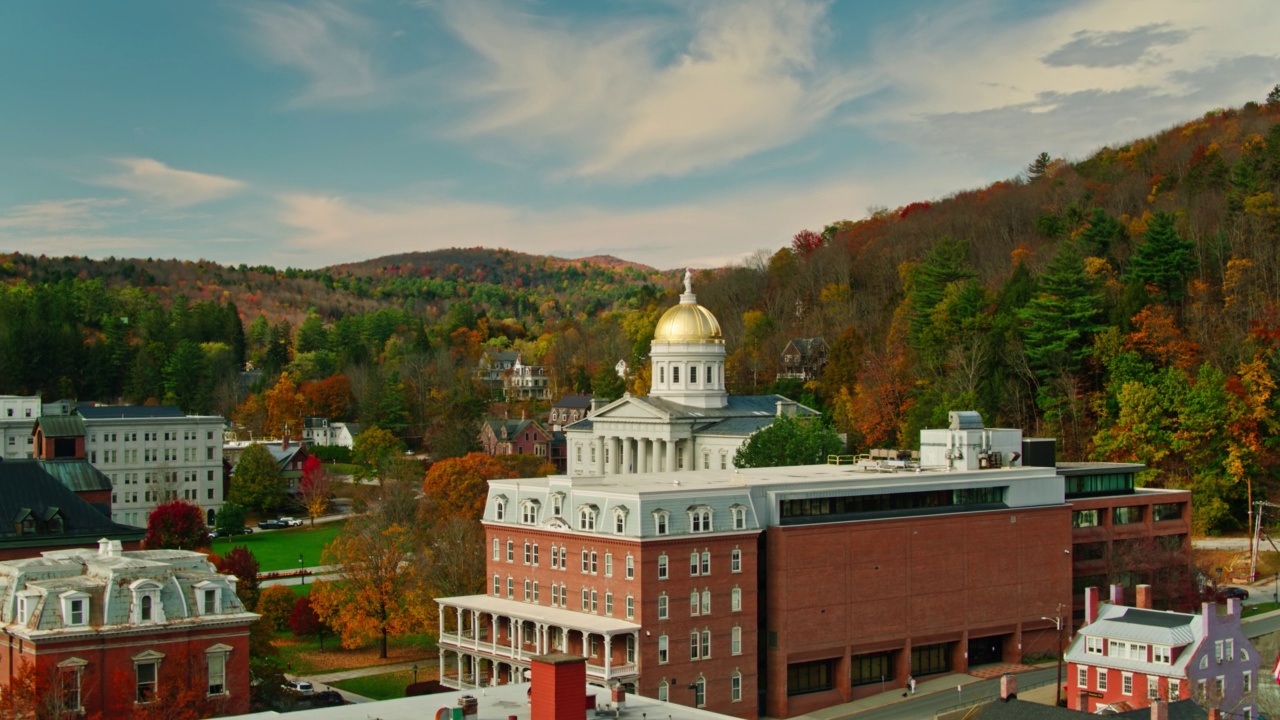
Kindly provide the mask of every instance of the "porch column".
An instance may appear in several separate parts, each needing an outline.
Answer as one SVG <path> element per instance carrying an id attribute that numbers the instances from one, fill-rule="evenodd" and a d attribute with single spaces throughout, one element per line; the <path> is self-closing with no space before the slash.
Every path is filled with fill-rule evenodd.
<path id="1" fill-rule="evenodd" d="M 459 646 L 463 646 L 464 633 L 463 610 L 461 606 L 456 607 L 457 617 L 457 633 Z"/>
<path id="2" fill-rule="evenodd" d="M 474 643 L 474 647 L 478 650 L 481 635 L 480 631 L 481 627 L 480 620 L 480 611 L 476 610 L 472 612 L 472 624 Z"/>
<path id="3" fill-rule="evenodd" d="M 442 640 L 445 633 L 445 619 L 446 615 L 445 610 L 445 606 L 442 606 L 438 616 L 438 640 Z"/>
<path id="4" fill-rule="evenodd" d="M 621 446 L 622 447 L 621 439 L 617 437 L 610 437 L 608 441 L 610 448 L 610 457 L 611 473 L 618 474 L 622 465 L 621 452 L 622 454 Z"/>
<path id="5" fill-rule="evenodd" d="M 611 646 L 612 634 L 604 634 L 604 680 L 607 681 L 611 679 Z"/>
<path id="6" fill-rule="evenodd" d="M 637 473 L 646 473 L 650 472 L 650 448 L 651 440 L 644 438 L 637 438 Z"/>
<path id="7" fill-rule="evenodd" d="M 621 444 L 622 450 L 621 456 L 622 460 L 622 468 L 621 472 L 630 474 L 636 472 L 635 461 L 632 444 L 634 439 L 629 438 L 619 438 Z"/>
<path id="8" fill-rule="evenodd" d="M 675 440 L 669 439 L 665 441 L 666 459 L 666 472 L 677 472 L 677 449 Z"/>
<path id="9" fill-rule="evenodd" d="M 494 655 L 496 655 L 497 642 L 498 634 L 499 634 L 498 617 L 495 613 L 490 613 L 491 637 L 491 649 Z"/>
<path id="10" fill-rule="evenodd" d="M 520 651 L 518 643 L 521 642 L 523 621 L 518 621 L 516 618 L 508 617 L 508 624 L 512 654 L 513 659 L 519 657 Z"/>

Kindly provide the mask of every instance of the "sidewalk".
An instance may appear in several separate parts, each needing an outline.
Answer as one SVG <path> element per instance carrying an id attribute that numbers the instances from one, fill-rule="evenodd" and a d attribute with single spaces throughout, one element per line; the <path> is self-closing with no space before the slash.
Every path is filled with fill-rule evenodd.
<path id="1" fill-rule="evenodd" d="M 325 673 L 306 676 L 306 679 L 316 682 L 330 683 L 360 677 L 387 674 L 403 671 L 411 671 L 416 664 L 420 670 L 435 666 L 437 658 L 431 658 L 413 661 Z"/>
<path id="2" fill-rule="evenodd" d="M 810 720 L 832 720 L 868 710 L 894 704 L 905 700 L 906 689 L 887 683 L 884 692 L 868 697 L 815 711 L 799 716 Z M 956 695 L 958 701 L 963 698 L 963 692 L 957 693 L 956 687 L 984 682 L 984 679 L 965 674 L 950 674 L 917 683 L 915 697 L 942 692 L 950 692 Z"/>

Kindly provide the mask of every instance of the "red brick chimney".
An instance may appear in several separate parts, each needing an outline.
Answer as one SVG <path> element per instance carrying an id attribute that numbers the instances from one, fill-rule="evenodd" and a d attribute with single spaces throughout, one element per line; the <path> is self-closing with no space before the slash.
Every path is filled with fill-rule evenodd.
<path id="1" fill-rule="evenodd" d="M 624 687 L 620 685 L 616 685 L 611 688 L 611 699 L 615 708 L 622 711 L 625 707 L 626 692 Z"/>
<path id="2" fill-rule="evenodd" d="M 1122 584 L 1117 583 L 1110 585 L 1110 603 L 1113 605 L 1121 606 L 1125 605 L 1124 598 L 1124 589 Z"/>
<path id="3" fill-rule="evenodd" d="M 1157 698 L 1152 700 L 1150 707 L 1151 712 L 1150 716 L 1151 720 L 1169 720 L 1168 704 Z"/>
<path id="4" fill-rule="evenodd" d="M 1136 594 L 1135 607 L 1143 609 L 1152 609 L 1152 586 L 1148 584 L 1140 584 L 1136 586 Z"/>
<path id="5" fill-rule="evenodd" d="M 1091 624 L 1096 620 L 1098 615 L 1099 595 L 1099 588 L 1095 587 L 1087 587 L 1085 591 L 1085 625 Z"/>
<path id="6" fill-rule="evenodd" d="M 586 659 L 581 656 L 562 653 L 554 653 L 531 657 L 531 720 L 583 720 L 585 713 L 584 703 L 586 684 Z"/>
<path id="7" fill-rule="evenodd" d="M 1006 673 L 1002 675 L 1000 683 L 1000 698 L 1005 701 L 1017 698 L 1017 676 L 1011 673 Z"/>

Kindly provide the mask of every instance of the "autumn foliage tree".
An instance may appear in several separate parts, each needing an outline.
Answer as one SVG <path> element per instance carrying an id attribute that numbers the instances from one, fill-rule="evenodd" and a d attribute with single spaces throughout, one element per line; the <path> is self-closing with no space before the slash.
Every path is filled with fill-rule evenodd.
<path id="1" fill-rule="evenodd" d="M 432 516 L 441 519 L 457 517 L 477 521 L 483 514 L 487 493 L 487 480 L 516 477 L 505 463 L 485 453 L 476 452 L 457 458 L 452 458 L 435 462 L 428 471 L 423 484 L 424 493 Z"/>
<path id="2" fill-rule="evenodd" d="M 331 487 L 329 472 L 315 455 L 309 455 L 304 463 L 301 478 L 299 483 L 297 497 L 307 512 L 314 527 L 316 517 L 324 514 L 328 509 L 330 501 Z"/>
<path id="3" fill-rule="evenodd" d="M 418 605 L 410 601 L 416 580 L 411 561 L 414 548 L 412 531 L 398 524 L 382 527 L 372 518 L 360 517 L 351 519 L 344 530 L 323 552 L 323 564 L 337 566 L 339 579 L 315 585 L 311 593 L 312 603 L 321 619 L 340 632 L 342 646 L 351 650 L 373 640 L 379 641 L 379 658 L 387 658 L 388 638 L 409 633 L 419 629 Z"/>
<path id="4" fill-rule="evenodd" d="M 263 397 L 266 413 L 264 431 L 268 436 L 300 438 L 303 430 L 303 419 L 307 406 L 307 398 L 299 392 L 296 384 L 288 373 L 282 373 L 274 386 L 264 393 Z"/>
<path id="5" fill-rule="evenodd" d="M 297 598 L 290 613 L 288 623 L 290 631 L 297 637 L 317 636 L 320 647 L 323 651 L 324 637 L 332 632 L 321 619 L 313 606 L 309 596 L 304 595 Z"/>
<path id="6" fill-rule="evenodd" d="M 72 705 L 73 699 L 67 692 L 73 690 L 71 674 L 50 662 L 36 663 L 29 661 L 18 661 L 16 671 L 0 694 L 0 720 L 65 720 L 82 716 L 78 709 L 84 702 Z M 97 691 L 96 683 L 88 676 L 83 676 L 79 690 L 82 695 Z M 92 713 L 89 718 L 102 718 L 101 713 Z"/>
<path id="7" fill-rule="evenodd" d="M 281 585 L 274 585 L 262 590 L 259 596 L 255 611 L 262 616 L 262 621 L 267 623 L 277 631 L 283 631 L 288 629 L 289 620 L 297 596 L 289 587 Z"/>
<path id="8" fill-rule="evenodd" d="M 228 499 L 247 508 L 261 512 L 271 510 L 278 506 L 283 499 L 286 488 L 285 481 L 282 477 L 278 463 L 269 450 L 261 443 L 254 443 L 245 448 L 235 466 L 231 480 L 231 486 Z"/>
<path id="9" fill-rule="evenodd" d="M 354 440 L 353 459 L 356 464 L 361 466 L 363 475 L 370 478 L 377 477 L 385 471 L 389 463 L 405 450 L 403 443 L 386 429 L 379 427 L 371 427 L 362 431 Z"/>
<path id="10" fill-rule="evenodd" d="M 147 531 L 143 543 L 147 549 L 169 549 L 192 550 L 209 546 L 210 539 L 205 520 L 204 512 L 198 505 L 182 500 L 173 500 L 159 505 L 151 512 L 148 518 Z"/>
<path id="11" fill-rule="evenodd" d="M 246 547 L 241 546 L 234 548 L 219 558 L 214 559 L 215 566 L 220 574 L 229 574 L 237 578 L 236 593 L 246 608 L 256 607 L 259 596 L 259 583 L 257 578 L 260 567 L 258 561 L 252 552 Z"/>
<path id="12" fill-rule="evenodd" d="M 351 382 L 345 375 L 336 374 L 317 381 L 303 382 L 299 390 L 306 399 L 309 413 L 337 421 L 345 419 L 349 412 L 352 396 Z"/>

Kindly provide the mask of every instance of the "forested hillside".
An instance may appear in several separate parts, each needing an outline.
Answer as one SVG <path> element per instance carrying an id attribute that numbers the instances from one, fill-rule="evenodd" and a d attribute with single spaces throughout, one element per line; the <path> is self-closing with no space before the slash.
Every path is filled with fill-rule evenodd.
<path id="1" fill-rule="evenodd" d="M 1276 395 L 1280 334 L 1280 96 L 1277 91 L 1267 104 L 1216 112 L 1148 138 L 1101 150 L 1084 160 L 1030 158 L 1026 174 L 982 188 L 801 232 L 777 252 L 759 252 L 741 265 L 698 273 L 694 289 L 725 327 L 733 392 L 784 392 L 822 408 L 857 448 L 914 445 L 921 427 L 942 425 L 950 409 L 979 409 L 988 423 L 1059 438 L 1060 458 L 1145 462 L 1147 484 L 1194 488 L 1200 528 L 1226 530 L 1244 518 L 1249 492 L 1270 491 L 1277 460 Z M 660 271 L 611 258 L 565 260 L 505 251 L 462 249 L 402 255 L 318 270 L 230 267 L 201 262 L 0 256 L 0 392 L 140 402 L 172 401 L 191 411 L 226 413 L 260 431 L 279 428 L 308 411 L 380 426 L 443 457 L 468 450 L 489 398 L 470 378 L 485 347 L 519 349 L 526 363 L 547 365 L 557 394 L 607 386 L 618 358 L 635 368 L 629 390 L 647 392 L 646 357 L 656 317 L 676 299 L 678 270 Z M 806 387 L 773 382 L 782 348 L 790 338 L 823 335 L 833 350 L 824 377 Z M 238 371 L 244 362 L 264 372 L 259 387 L 243 388 Z"/>

